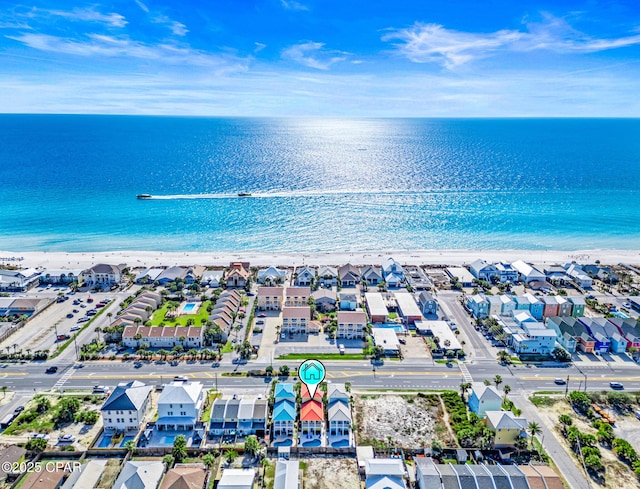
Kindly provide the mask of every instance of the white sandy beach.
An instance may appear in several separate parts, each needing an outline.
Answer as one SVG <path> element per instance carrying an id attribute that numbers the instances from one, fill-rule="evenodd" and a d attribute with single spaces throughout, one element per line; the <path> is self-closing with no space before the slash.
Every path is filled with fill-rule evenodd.
<path id="1" fill-rule="evenodd" d="M 143 267 L 203 265 L 221 267 L 228 266 L 231 261 L 241 261 L 250 262 L 252 266 L 267 266 L 272 265 L 286 267 L 306 265 L 340 265 L 348 263 L 356 265 L 379 264 L 388 256 L 392 256 L 402 264 L 410 265 L 431 264 L 461 265 L 470 263 L 479 258 L 492 262 L 503 261 L 511 262 L 520 259 L 537 264 L 564 263 L 573 261 L 589 263 L 599 260 L 603 264 L 640 264 L 640 249 L 636 250 L 587 250 L 565 251 L 529 250 L 422 250 L 418 251 L 390 250 L 375 252 L 282 253 L 246 252 L 233 253 L 225 252 L 178 252 L 132 251 L 94 252 L 78 253 L 0 251 L 0 263 L 15 264 L 25 267 L 37 267 L 57 269 L 70 268 L 87 268 L 98 263 L 119 264 L 123 263 L 132 268 Z M 4 260 L 8 257 L 24 258 L 20 261 Z"/>

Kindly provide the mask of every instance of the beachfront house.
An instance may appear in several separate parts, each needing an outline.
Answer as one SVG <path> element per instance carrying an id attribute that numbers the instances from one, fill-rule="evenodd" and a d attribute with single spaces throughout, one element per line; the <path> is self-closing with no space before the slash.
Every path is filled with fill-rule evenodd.
<path id="1" fill-rule="evenodd" d="M 339 280 L 341 287 L 355 287 L 359 283 L 360 279 L 360 271 L 354 266 L 350 264 L 346 264 L 338 268 L 338 274 Z"/>
<path id="2" fill-rule="evenodd" d="M 225 276 L 225 281 L 227 288 L 245 288 L 250 279 L 249 263 L 243 262 L 231 262 L 229 269 Z"/>
<path id="3" fill-rule="evenodd" d="M 113 485 L 113 489 L 156 489 L 164 472 L 165 466 L 163 462 L 159 461 L 127 461 L 121 471 L 118 477 Z"/>
<path id="4" fill-rule="evenodd" d="M 336 287 L 338 283 L 338 271 L 335 267 L 325 266 L 321 266 L 318 271 L 318 281 L 320 286 L 331 288 L 332 287 Z"/>
<path id="5" fill-rule="evenodd" d="M 222 286 L 223 282 L 224 270 L 207 270 L 203 272 L 201 280 L 201 285 L 210 287 L 211 288 L 218 288 Z"/>
<path id="6" fill-rule="evenodd" d="M 427 317 L 431 315 L 437 316 L 438 312 L 438 303 L 432 293 L 427 291 L 422 291 L 418 296 L 418 304 L 423 315 L 423 316 Z"/>
<path id="7" fill-rule="evenodd" d="M 324 421 L 324 408 L 322 400 L 323 394 L 318 388 L 312 399 L 305 383 L 301 385 L 301 390 L 300 423 L 299 440 L 301 446 L 319 446 L 323 444 Z"/>
<path id="8" fill-rule="evenodd" d="M 488 386 L 480 382 L 474 382 L 472 385 L 472 390 L 468 400 L 469 409 L 480 417 L 484 417 L 487 411 L 495 411 L 501 409 L 503 399 L 501 395 L 495 387 L 491 385 Z"/>
<path id="9" fill-rule="evenodd" d="M 325 312 L 331 312 L 335 311 L 338 299 L 337 293 L 330 289 L 321 288 L 311 293 L 311 297 L 314 299 L 316 308 L 318 311 Z"/>
<path id="10" fill-rule="evenodd" d="M 495 266 L 501 283 L 514 283 L 518 281 L 518 271 L 513 268 L 511 264 L 503 262 L 497 262 Z"/>
<path id="11" fill-rule="evenodd" d="M 470 287 L 474 286 L 474 282 L 475 278 L 473 276 L 466 268 L 462 267 L 449 267 L 445 269 L 445 271 L 449 278 L 452 284 L 458 283 L 463 287 Z"/>
<path id="12" fill-rule="evenodd" d="M 514 446 L 517 440 L 527 436 L 527 431 L 528 424 L 526 418 L 521 417 L 517 417 L 510 411 L 493 410 L 493 411 L 486 411 L 487 427 L 495 433 L 493 440 L 493 448 L 501 448 Z"/>
<path id="13" fill-rule="evenodd" d="M 54 284 L 67 285 L 73 283 L 78 283 L 78 282 L 83 271 L 82 269 L 45 269 L 39 276 L 40 283 L 49 284 Z"/>
<path id="14" fill-rule="evenodd" d="M 283 307 L 282 312 L 282 322 L 281 333 L 285 335 L 308 334 L 308 329 L 311 318 L 311 313 L 310 306 L 293 307 Z"/>
<path id="15" fill-rule="evenodd" d="M 153 387 L 138 381 L 131 381 L 127 383 L 119 383 L 106 400 L 100 410 L 103 419 L 104 431 L 138 431 L 143 423 L 143 420 L 150 404 L 150 397 Z"/>
<path id="16" fill-rule="evenodd" d="M 382 274 L 385 281 L 388 287 L 392 288 L 399 287 L 403 284 L 405 280 L 405 276 L 403 267 L 396 260 L 390 257 L 382 264 Z"/>
<path id="17" fill-rule="evenodd" d="M 283 296 L 284 294 L 284 288 L 276 286 L 259 286 L 257 294 L 257 308 L 262 311 L 271 310 L 281 310 L 284 302 Z"/>
<path id="18" fill-rule="evenodd" d="M 201 383 L 194 381 L 173 381 L 165 386 L 158 399 L 157 405 L 158 413 L 158 418 L 156 421 L 156 427 L 161 431 L 182 431 L 193 430 L 198 422 L 201 410 L 203 406 L 205 392 Z"/>
<path id="19" fill-rule="evenodd" d="M 468 308 L 476 319 L 482 319 L 487 317 L 489 312 L 489 303 L 486 297 L 482 294 L 476 294 L 474 295 L 468 295 L 466 304 Z"/>
<path id="20" fill-rule="evenodd" d="M 309 305 L 309 299 L 311 292 L 310 287 L 306 286 L 300 287 L 287 287 L 285 291 L 285 306 L 292 307 L 301 307 Z"/>
<path id="21" fill-rule="evenodd" d="M 178 280 L 185 284 L 185 279 L 187 275 L 187 271 L 185 268 L 178 266 L 174 266 L 163 270 L 160 274 L 155 280 L 158 284 L 163 285 L 163 286 L 177 281 Z"/>
<path id="22" fill-rule="evenodd" d="M 591 288 L 593 284 L 593 279 L 584 271 L 580 265 L 573 263 L 566 265 L 567 275 L 571 277 L 576 284 L 582 288 Z"/>
<path id="23" fill-rule="evenodd" d="M 108 287 L 120 284 L 122 277 L 122 272 L 125 268 L 125 265 L 97 264 L 90 268 L 83 271 L 81 277 L 85 285 L 92 287 L 102 287 L 106 286 Z"/>
<path id="24" fill-rule="evenodd" d="M 595 318 L 590 318 L 582 317 L 577 320 L 585 326 L 590 336 L 595 340 L 594 351 L 597 353 L 601 354 L 609 352 L 611 348 L 611 340 L 603 326 L 596 321 Z M 605 318 L 601 318 L 603 322 L 607 322 Z"/>
<path id="25" fill-rule="evenodd" d="M 547 267 L 543 270 L 546 276 L 548 282 L 549 282 L 555 286 L 563 286 L 571 281 L 571 277 L 568 276 L 565 268 L 559 265 L 552 265 Z"/>
<path id="26" fill-rule="evenodd" d="M 316 279 L 316 268 L 308 266 L 304 266 L 303 268 L 297 269 L 294 275 L 294 284 L 299 287 L 310 287 L 315 283 Z"/>
<path id="27" fill-rule="evenodd" d="M 367 324 L 367 317 L 365 311 L 340 311 L 337 315 L 338 328 L 337 331 L 337 337 L 347 339 L 363 339 Z"/>
<path id="28" fill-rule="evenodd" d="M 496 266 L 485 261 L 486 260 L 479 259 L 472 262 L 469 266 L 469 270 L 476 279 L 491 282 L 494 278 L 498 277 L 498 272 Z"/>
<path id="29" fill-rule="evenodd" d="M 265 269 L 259 270 L 257 274 L 257 282 L 260 284 L 272 285 L 283 284 L 286 278 L 286 271 L 277 268 L 272 266 Z"/>
<path id="30" fill-rule="evenodd" d="M 513 268 L 517 271 L 519 275 L 519 279 L 523 282 L 529 284 L 530 282 L 537 281 L 546 282 L 546 275 L 531 265 L 521 260 L 517 260 L 511 264 Z"/>
<path id="31" fill-rule="evenodd" d="M 380 267 L 374 266 L 367 266 L 361 269 L 361 278 L 363 283 L 372 286 L 376 286 L 383 281 L 383 277 L 382 272 Z"/>

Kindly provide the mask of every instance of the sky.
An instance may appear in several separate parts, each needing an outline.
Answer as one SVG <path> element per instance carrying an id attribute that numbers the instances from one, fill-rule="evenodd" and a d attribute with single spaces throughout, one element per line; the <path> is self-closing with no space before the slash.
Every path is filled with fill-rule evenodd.
<path id="1" fill-rule="evenodd" d="M 3 0 L 0 4 L 0 113 L 67 113 L 243 116 L 462 117 L 640 117 L 640 2 L 636 0 L 231 0 L 92 0 L 41 0 L 28 3 Z"/>

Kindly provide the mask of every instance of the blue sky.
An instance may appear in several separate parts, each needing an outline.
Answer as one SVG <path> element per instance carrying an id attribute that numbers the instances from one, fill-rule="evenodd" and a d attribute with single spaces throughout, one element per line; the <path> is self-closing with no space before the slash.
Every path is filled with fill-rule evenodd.
<path id="1" fill-rule="evenodd" d="M 4 0 L 0 6 L 0 112 L 95 113 L 262 116 L 329 116 L 456 117 L 545 116 L 640 117 L 640 3 L 635 0 L 589 0 L 579 1 L 435 0 L 228 0 L 224 1 L 130 0 L 93 1 L 44 0 L 27 3 Z"/>

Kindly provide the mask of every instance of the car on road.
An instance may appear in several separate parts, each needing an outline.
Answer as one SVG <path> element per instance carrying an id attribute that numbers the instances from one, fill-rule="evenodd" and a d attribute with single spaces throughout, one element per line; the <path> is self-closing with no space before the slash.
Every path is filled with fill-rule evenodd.
<path id="1" fill-rule="evenodd" d="M 42 439 L 49 440 L 50 438 L 51 437 L 47 434 L 41 433 L 31 433 L 30 436 L 33 439 Z"/>
<path id="2" fill-rule="evenodd" d="M 134 367 L 137 368 L 141 368 L 143 364 L 142 363 L 142 362 L 137 361 L 135 362 L 134 363 Z"/>
<path id="3" fill-rule="evenodd" d="M 247 292 L 246 295 L 249 296 L 253 296 L 256 295 L 252 292 Z"/>
<path id="4" fill-rule="evenodd" d="M 56 373 L 58 371 L 58 367 L 56 366 L 51 366 L 47 368 L 45 372 L 48 373 Z"/>
<path id="5" fill-rule="evenodd" d="M 256 321 L 256 325 L 262 325 L 264 324 L 264 320 L 260 319 Z"/>
<path id="6" fill-rule="evenodd" d="M 73 309 L 72 313 L 73 311 L 73 313 L 77 313 L 80 311 L 77 309 Z"/>
<path id="7" fill-rule="evenodd" d="M 69 313 L 65 316 L 69 319 L 70 319 L 74 317 L 75 316 L 71 313 Z"/>
<path id="8" fill-rule="evenodd" d="M 70 328 L 70 332 L 78 331 L 82 328 L 81 327 L 76 325 L 77 326 L 74 326 Z"/>
<path id="9" fill-rule="evenodd" d="M 64 341 L 70 339 L 70 335 L 66 334 L 60 334 L 57 336 L 57 340 L 60 341 Z"/>
<path id="10" fill-rule="evenodd" d="M 87 306 L 84 304 L 80 304 L 81 309 L 82 308 L 86 308 Z"/>
<path id="11" fill-rule="evenodd" d="M 97 385 L 93 387 L 92 392 L 94 394 L 108 394 L 109 392 L 109 387 L 107 386 L 103 386 Z"/>
<path id="12" fill-rule="evenodd" d="M 610 382 L 609 384 L 611 388 L 616 390 L 620 390 L 624 389 L 624 385 L 622 383 L 618 382 Z"/>
<path id="13" fill-rule="evenodd" d="M 587 299 L 594 300 L 595 298 L 595 296 L 591 294 L 589 294 L 588 296 L 587 294 Z"/>
<path id="14" fill-rule="evenodd" d="M 566 380 L 561 378 L 556 378 L 554 381 L 555 384 L 560 385 L 564 385 L 566 384 Z"/>
<path id="15" fill-rule="evenodd" d="M 24 411 L 25 407 L 22 405 L 18 405 L 14 410 L 14 414 L 17 415 Z"/>
<path id="16" fill-rule="evenodd" d="M 189 379 L 185 376 L 175 376 L 173 380 L 179 382 L 187 382 Z"/>
<path id="17" fill-rule="evenodd" d="M 622 307 L 628 309 L 630 309 L 632 307 L 631 303 L 627 302 L 626 302 L 622 304 Z"/>

